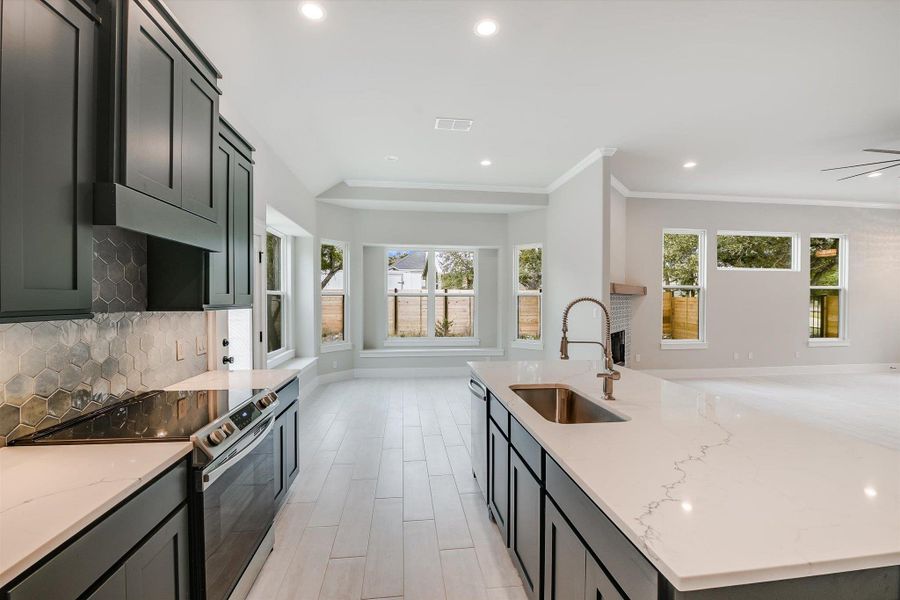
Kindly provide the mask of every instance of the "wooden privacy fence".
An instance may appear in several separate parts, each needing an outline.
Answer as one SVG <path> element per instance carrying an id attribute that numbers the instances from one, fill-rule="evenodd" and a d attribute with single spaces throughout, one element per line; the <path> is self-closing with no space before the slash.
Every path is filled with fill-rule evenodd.
<path id="1" fill-rule="evenodd" d="M 388 321 L 388 335 L 394 337 L 419 337 L 428 335 L 428 302 L 426 296 L 405 296 L 392 294 L 387 297 Z M 474 298 L 470 296 L 437 295 L 435 299 L 436 317 L 436 328 L 440 330 L 445 319 L 450 321 L 449 329 L 443 335 L 447 337 L 468 337 L 474 335 Z"/>
<path id="2" fill-rule="evenodd" d="M 663 339 L 699 339 L 699 298 L 695 296 L 675 296 L 671 290 L 663 292 L 663 309 L 662 313 Z"/>
<path id="3" fill-rule="evenodd" d="M 341 341 L 344 339 L 344 295 L 323 295 L 321 299 L 322 337 L 322 342 Z"/>
<path id="4" fill-rule="evenodd" d="M 518 327 L 518 339 L 540 339 L 541 296 L 535 295 L 523 295 L 518 297 L 517 317 Z"/>

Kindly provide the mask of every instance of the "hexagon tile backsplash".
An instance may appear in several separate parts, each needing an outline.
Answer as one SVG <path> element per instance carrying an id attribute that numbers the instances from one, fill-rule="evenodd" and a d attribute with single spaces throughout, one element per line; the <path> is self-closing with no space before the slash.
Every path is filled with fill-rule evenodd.
<path id="1" fill-rule="evenodd" d="M 141 391 L 157 389 L 206 371 L 207 357 L 196 353 L 196 337 L 207 338 L 206 317 L 203 312 L 140 312 L 146 310 L 146 236 L 113 227 L 94 227 L 93 292 L 94 319 L 0 324 L 0 446 L 6 445 L 6 441 L 64 421 Z M 177 361 L 176 340 L 184 342 L 184 360 Z"/>

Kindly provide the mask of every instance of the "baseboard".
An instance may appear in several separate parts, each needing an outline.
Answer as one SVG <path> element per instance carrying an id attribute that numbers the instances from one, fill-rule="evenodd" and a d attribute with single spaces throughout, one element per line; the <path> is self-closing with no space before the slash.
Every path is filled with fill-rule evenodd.
<path id="1" fill-rule="evenodd" d="M 646 369 L 641 372 L 658 377 L 671 380 L 688 379 L 764 376 L 818 374 L 845 374 L 882 372 L 894 370 L 900 370 L 900 363 L 872 363 L 865 364 L 800 365 L 759 367 L 708 368 L 690 369 Z"/>
<path id="2" fill-rule="evenodd" d="M 465 376 L 469 374 L 470 369 L 464 365 L 459 367 L 412 367 L 390 368 L 370 368 L 354 369 L 354 378 L 411 378 L 434 377 L 444 377 Z"/>

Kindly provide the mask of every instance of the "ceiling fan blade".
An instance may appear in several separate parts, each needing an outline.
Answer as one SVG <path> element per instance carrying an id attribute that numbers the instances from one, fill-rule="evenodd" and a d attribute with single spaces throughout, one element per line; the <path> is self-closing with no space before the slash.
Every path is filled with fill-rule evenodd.
<path id="1" fill-rule="evenodd" d="M 894 154 L 900 154 L 900 151 L 896 150 L 878 149 L 865 149 L 862 151 L 869 152 L 883 153 Z"/>
<path id="2" fill-rule="evenodd" d="M 863 163 L 852 165 L 830 168 L 822 169 L 822 171 L 830 171 L 851 168 L 867 166 L 879 164 L 891 163 L 896 162 L 900 162 L 900 158 L 889 160 Z"/>
<path id="3" fill-rule="evenodd" d="M 849 176 L 838 179 L 837 181 L 841 181 L 857 177 L 871 173 L 885 170 L 891 168 L 900 166 L 900 162 L 888 166 L 879 168 Z"/>

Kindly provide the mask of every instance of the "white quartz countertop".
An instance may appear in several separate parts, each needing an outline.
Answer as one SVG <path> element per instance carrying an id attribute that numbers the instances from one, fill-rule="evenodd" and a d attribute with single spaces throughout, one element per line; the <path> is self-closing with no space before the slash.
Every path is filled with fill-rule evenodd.
<path id="1" fill-rule="evenodd" d="M 719 397 L 635 371 L 622 368 L 622 379 L 615 383 L 615 402 L 602 401 L 602 382 L 595 377 L 599 364 L 591 361 L 539 361 L 533 362 L 469 362 L 473 371 L 630 540 L 677 589 L 685 591 L 801 577 L 900 564 L 900 451 L 814 427 L 797 420 L 757 410 L 736 400 Z M 563 383 L 630 420 L 617 423 L 564 425 L 548 422 L 509 389 L 510 384 Z"/>
<path id="2" fill-rule="evenodd" d="M 269 389 L 274 390 L 289 382 L 301 372 L 295 369 L 255 369 L 253 370 L 239 370 L 231 371 L 221 370 L 205 372 L 167 387 L 166 390 L 177 391 L 206 390 L 255 389 Z"/>
<path id="3" fill-rule="evenodd" d="M 154 442 L 150 443 L 104 444 L 5 447 L 0 449 L 0 586 L 4 585 L 178 461 L 192 451 L 191 442 Z"/>

